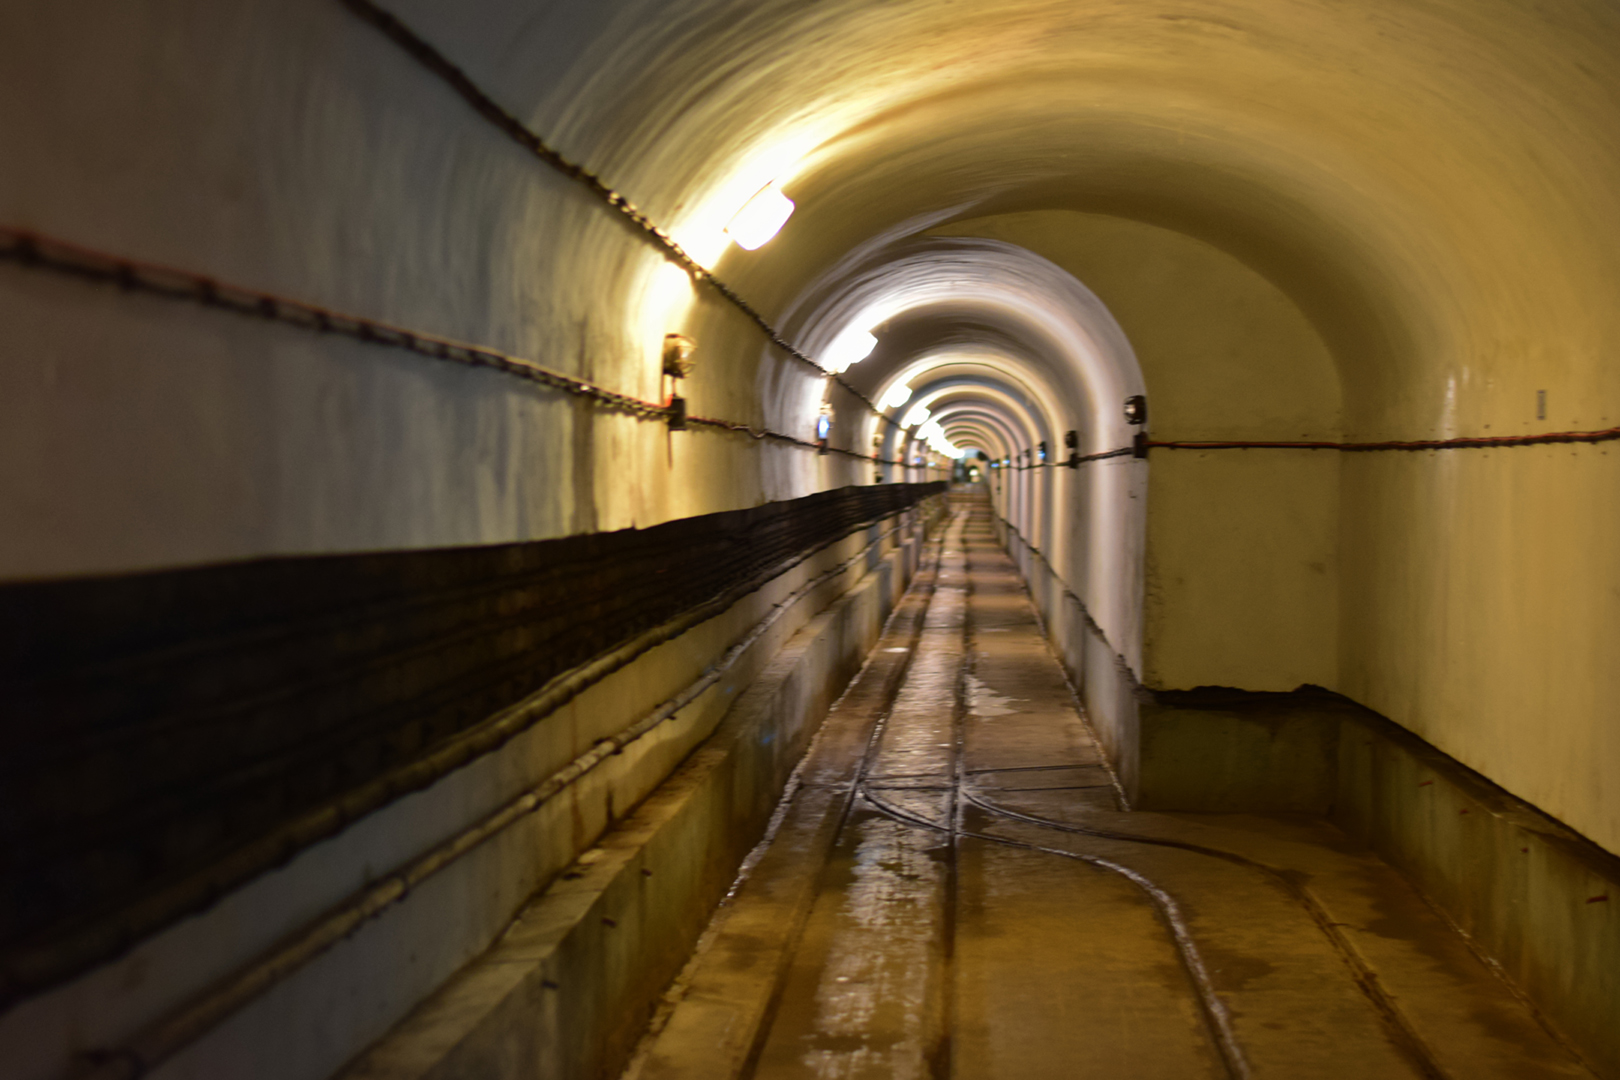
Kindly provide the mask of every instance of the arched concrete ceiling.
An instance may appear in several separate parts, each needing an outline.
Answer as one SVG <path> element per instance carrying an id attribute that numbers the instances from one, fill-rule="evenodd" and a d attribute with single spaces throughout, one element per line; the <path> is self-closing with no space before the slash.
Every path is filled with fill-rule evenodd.
<path id="1" fill-rule="evenodd" d="M 933 346 L 979 346 L 1044 394 L 1053 431 L 1084 409 L 1117 424 L 1107 393 L 1030 333 L 1040 320 L 992 320 L 983 276 L 951 284 L 940 233 L 1072 213 L 1191 238 L 1280 291 L 1266 365 L 1196 382 L 1230 415 L 1196 433 L 1263 438 L 1499 435 L 1601 427 L 1620 421 L 1620 183 L 1620 9 L 1610 0 L 1174 0 L 894 0 L 388 1 L 387 5 L 526 123 L 633 200 L 791 336 L 812 347 L 842 330 L 841 302 L 892 273 L 936 274 L 913 351 L 909 323 L 852 377 L 876 387 Z M 585 188 L 538 162 L 340 3 L 10 4 L 5 29 L 30 45 L 0 69 L 0 124 L 23 167 L 0 169 L 7 222 L 529 357 L 641 398 L 657 396 L 662 335 L 684 329 L 700 341 L 699 373 L 682 385 L 696 414 L 779 425 L 805 439 L 827 385 L 765 345 L 757 327 L 683 275 Z M 320 346 L 106 302 L 107 322 L 56 292 L 20 294 L 7 314 L 20 354 L 63 357 L 98 393 L 70 396 L 51 365 L 15 364 L 6 373 L 4 502 L 19 523 L 2 559 L 12 576 L 101 572 L 288 553 L 500 542 L 645 524 L 873 479 L 867 462 L 729 435 L 673 437 L 658 426 L 371 353 L 333 364 Z M 1163 626 L 1153 656 L 1165 685 L 1339 686 L 1613 847 L 1620 813 L 1602 777 L 1566 778 L 1615 752 L 1606 658 L 1618 643 L 1608 454 L 1598 450 L 1356 458 L 1339 493 L 1333 465 L 1251 455 L 1154 468 Z M 776 179 L 799 206 L 781 236 L 753 253 L 728 246 L 720 228 L 760 186 Z M 1111 617 L 1098 584 L 1131 574 L 1058 564 L 1137 672 L 1127 584 Z M 1273 549 L 1234 529 L 1222 549 L 1178 524 L 1219 512 L 1234 522 L 1313 523 Z M 1141 507 L 1124 460 L 1051 480 L 1088 487 L 1087 506 Z M 1140 325 L 1191 278 L 1192 242 L 1172 275 L 1140 263 L 1129 297 Z M 1240 411 L 1299 346 L 1311 407 Z M 1300 574 L 1263 595 L 1232 573 L 1170 573 L 1175 555 L 1195 570 L 1221 558 Z M 1245 652 L 1216 655 L 1190 634 L 1178 667 L 1164 626 L 1201 627 L 1216 613 Z M 1523 715 L 1581 716 L 1568 736 L 1528 753 L 1517 735 Z M 1160 386 L 1202 361 L 1168 347 L 1154 363 Z M 1310 663 L 1259 663 L 1305 640 Z M 1175 599 L 1184 583 L 1210 584 L 1196 605 Z"/>
<path id="2" fill-rule="evenodd" d="M 1503 1 L 1343 4 L 1315 0 L 1204 0 L 1163 8 L 1132 3 L 1011 3 L 635 4 L 609 14 L 578 7 L 533 15 L 528 4 L 487 2 L 475 20 L 413 0 L 401 12 L 494 79 L 496 91 L 576 156 L 593 162 L 771 314 L 792 311 L 810 285 L 853 257 L 950 218 L 1051 206 L 1128 215 L 1189 232 L 1237 254 L 1293 295 L 1331 345 L 1350 387 L 1351 427 L 1360 433 L 1420 436 L 1436 427 L 1441 388 L 1461 377 L 1473 392 L 1452 408 L 1451 425 L 1467 430 L 1523 396 L 1516 368 L 1538 358 L 1545 329 L 1559 327 L 1562 356 L 1541 358 L 1570 380 L 1569 395 L 1614 401 L 1620 373 L 1593 362 L 1620 328 L 1614 305 L 1593 303 L 1620 283 L 1615 250 L 1590 223 L 1620 218 L 1620 195 L 1603 181 L 1620 161 L 1614 52 L 1620 12 L 1596 0 L 1541 7 Z M 754 190 L 779 178 L 800 209 L 780 238 L 754 253 L 726 247 L 717 229 Z M 568 64 L 549 45 L 561 21 L 595 36 Z"/>

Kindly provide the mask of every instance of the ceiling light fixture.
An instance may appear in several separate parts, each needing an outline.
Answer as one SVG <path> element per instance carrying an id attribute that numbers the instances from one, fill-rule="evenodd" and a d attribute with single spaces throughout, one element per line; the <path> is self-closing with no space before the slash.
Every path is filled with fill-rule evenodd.
<path id="1" fill-rule="evenodd" d="M 725 227 L 724 231 L 739 246 L 746 250 L 755 250 L 762 246 L 777 234 L 795 210 L 795 204 L 772 184 L 760 191 L 743 206 Z"/>
<path id="2" fill-rule="evenodd" d="M 822 366 L 832 373 L 840 373 L 869 356 L 878 343 L 876 337 L 866 330 L 845 330 L 818 356 Z"/>
<path id="3" fill-rule="evenodd" d="M 912 389 L 904 383 L 898 383 L 883 396 L 879 405 L 883 409 L 897 409 L 905 404 L 912 397 Z"/>
<path id="4" fill-rule="evenodd" d="M 932 412 L 924 405 L 920 403 L 912 408 L 901 421 L 901 428 L 910 428 L 927 422 L 930 418 Z"/>

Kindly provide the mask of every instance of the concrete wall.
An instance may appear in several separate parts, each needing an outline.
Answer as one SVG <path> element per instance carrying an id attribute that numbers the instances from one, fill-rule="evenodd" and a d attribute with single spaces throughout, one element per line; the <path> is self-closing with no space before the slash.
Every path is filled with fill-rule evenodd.
<path id="1" fill-rule="evenodd" d="M 872 649 L 906 579 L 906 554 L 896 551 L 841 599 L 793 636 L 732 706 L 721 725 L 669 780 L 520 912 L 500 941 L 340 1074 L 346 1080 L 394 1080 L 496 1076 L 512 1080 L 561 1080 L 618 1075 L 669 982 L 675 977 L 750 848 L 760 839 L 784 786 L 829 708 Z"/>
<path id="2" fill-rule="evenodd" d="M 1080 596 L 1055 571 L 1039 549 L 1030 544 L 1016 528 L 1000 517 L 995 520 L 996 533 L 1020 570 L 1045 627 L 1046 634 L 1091 725 L 1102 744 L 1111 768 L 1129 794 L 1137 784 L 1142 738 L 1138 716 L 1140 685 L 1126 658 L 1119 653 Z"/>
<path id="3" fill-rule="evenodd" d="M 1102 743 L 1130 807 L 1137 810 L 1321 815 L 1398 867 L 1517 986 L 1602 1076 L 1620 1076 L 1620 925 L 1613 905 L 1620 900 L 1620 858 L 1391 721 L 1339 694 L 1312 686 L 1289 692 L 1257 692 L 1218 687 L 1158 692 L 1138 684 L 1076 595 L 1016 530 L 998 519 L 998 534 L 1023 573 L 1048 635 Z"/>
<path id="4" fill-rule="evenodd" d="M 1612 800 L 1620 736 L 1612 705 L 1620 691 L 1620 674 L 1610 659 L 1620 647 L 1620 585 L 1611 556 L 1620 540 L 1620 455 L 1601 447 L 1539 447 L 1448 456 L 1357 457 L 1344 463 L 1344 636 L 1341 689 L 1611 850 L 1620 850 L 1620 805 Z M 1553 426 L 1614 422 L 1590 400 L 1548 420 Z"/>
<path id="5" fill-rule="evenodd" d="M 1338 669 L 1338 460 L 1331 453 L 1158 453 L 1151 458 L 1147 510 L 1141 682 L 1156 688 L 1230 685 L 1262 690 L 1287 690 L 1304 683 L 1333 685 Z M 1094 291 L 1129 339 L 1146 384 L 1151 435 L 1162 440 L 1249 439 L 1337 439 L 1341 426 L 1339 374 L 1323 339 L 1284 291 L 1228 252 L 1180 232 L 1127 218 L 1045 209 L 958 221 L 932 230 L 935 234 L 989 237 L 1020 245 L 1060 265 Z M 1085 594 L 1085 564 L 1063 545 L 1037 541 L 1063 576 Z M 1077 505 L 1060 470 L 1054 506 Z M 1087 524 L 1077 516 L 1066 527 L 1079 533 Z"/>
<path id="6" fill-rule="evenodd" d="M 1226 258 L 1269 280 L 1307 318 L 1338 368 L 1343 432 L 1358 438 L 1520 433 L 1615 422 L 1619 208 L 1615 11 L 1601 0 L 1541 8 L 1508 0 L 1424 5 L 1206 0 L 1183 18 L 1128 5 L 991 4 L 938 12 L 928 1 L 879 9 L 854 1 L 745 11 L 727 0 L 666 4 L 402 3 L 396 9 L 519 116 L 623 189 L 795 336 L 839 330 L 805 291 L 891 241 L 957 220 L 1050 210 L 1117 219 L 1091 230 L 1100 257 L 1083 272 L 1148 354 L 1155 400 L 1213 422 L 1257 402 L 1275 437 L 1302 434 L 1269 391 L 1296 375 L 1322 389 L 1316 349 Z M 688 389 L 693 411 L 809 433 L 824 384 L 767 349 L 749 321 L 692 285 L 578 185 L 538 165 L 391 45 L 330 0 L 92 4 L 10 5 L 0 34 L 28 44 L 0 75 L 0 221 L 504 349 L 648 398 L 658 394 L 656 348 L 664 331 L 689 330 L 704 350 Z M 501 541 L 650 523 L 864 479 L 855 462 L 600 415 L 495 377 L 28 273 L 0 266 L 12 361 L 0 367 L 0 574 L 9 578 L 113 571 L 282 553 Z M 1270 518 L 1278 528 L 1210 530 L 1234 555 L 1258 536 L 1275 591 L 1179 575 L 1171 539 L 1201 530 L 1199 501 L 1164 506 L 1159 583 L 1165 684 L 1281 685 L 1307 671 L 1366 701 L 1613 849 L 1620 846 L 1620 804 L 1595 770 L 1620 754 L 1603 672 L 1620 636 L 1608 550 L 1612 486 L 1601 449 L 1346 463 L 1337 561 L 1319 523 L 1332 483 L 1322 462 L 1261 466 L 1231 499 L 1236 523 Z M 728 248 L 718 226 L 773 177 L 800 201 L 792 227 L 758 253 Z M 1226 468 L 1190 458 L 1166 497 L 1234 484 Z M 1204 626 L 1223 610 L 1274 650 L 1241 655 Z M 1239 364 L 1228 332 L 1243 313 L 1263 315 Z M 1266 596 L 1319 598 L 1313 620 Z"/>
<path id="7" fill-rule="evenodd" d="M 291 970 L 148 1073 L 157 1077 L 324 1078 L 381 1035 L 504 932 L 519 909 L 652 792 L 715 731 L 733 704 L 778 657 L 810 656 L 784 723 L 796 734 L 812 730 L 822 707 L 849 678 L 915 569 L 927 531 L 943 510 L 941 498 L 837 542 L 717 616 L 637 659 L 502 747 L 423 790 L 384 807 L 194 916 L 143 942 L 122 958 L 0 1015 L 0 1059 L 18 1080 L 46 1080 L 63 1074 L 76 1056 L 142 1042 L 153 1026 L 201 999 L 351 896 L 492 813 L 694 683 L 730 646 L 785 603 L 768 629 L 741 654 L 723 678 L 659 726 L 463 857 L 306 964 Z M 775 772 L 766 772 L 733 819 L 744 847 L 755 803 L 771 804 Z M 796 652 L 781 651 L 812 622 L 818 628 Z M 771 769 L 791 768 L 794 753 L 773 753 Z M 730 881 L 722 859 L 705 871 Z"/>
<path id="8" fill-rule="evenodd" d="M 1400 869 L 1522 990 L 1602 1076 L 1620 1076 L 1620 916 L 1620 859 L 1381 716 L 1342 697 L 1322 691 L 1262 694 L 1212 690 L 1158 695 L 1140 704 L 1140 755 L 1130 791 L 1135 807 L 1146 810 L 1323 814 Z"/>
<path id="9" fill-rule="evenodd" d="M 1607 0 L 1537 6 L 1513 0 L 1199 0 L 1172 14 L 1129 1 L 761 5 L 731 0 L 397 2 L 395 9 L 518 116 L 620 188 L 793 337 L 823 346 L 842 327 L 821 286 L 867 272 L 866 257 L 952 221 L 1053 210 L 1085 218 L 1060 245 L 1140 348 L 1161 435 L 1324 433 L 1331 395 L 1318 339 L 1337 371 L 1339 431 L 1358 439 L 1531 433 L 1620 421 L 1620 244 L 1620 16 Z M 644 398 L 659 396 L 657 344 L 672 329 L 699 340 L 699 371 L 684 387 L 694 412 L 809 435 L 828 384 L 765 345 L 756 325 L 688 280 L 581 186 L 540 165 L 334 0 L 137 0 L 117 5 L 68 0 L 0 9 L 0 40 L 21 43 L 0 70 L 0 222 L 512 352 Z M 869 465 L 738 435 L 665 431 L 485 373 L 5 265 L 0 265 L 0 579 L 107 573 L 281 554 L 501 542 L 641 525 L 868 480 Z M 1278 687 L 1307 678 L 1351 694 L 1611 851 L 1620 850 L 1620 727 L 1611 720 L 1620 613 L 1612 452 L 1571 448 L 1347 458 L 1156 458 L 1149 644 L 1148 682 Z M 772 179 L 800 203 L 789 229 L 759 252 L 730 248 L 719 226 Z M 1028 508 L 1033 542 L 1058 556 L 1077 521 L 1058 506 Z M 1048 411 L 1115 416 L 1080 387 Z"/>

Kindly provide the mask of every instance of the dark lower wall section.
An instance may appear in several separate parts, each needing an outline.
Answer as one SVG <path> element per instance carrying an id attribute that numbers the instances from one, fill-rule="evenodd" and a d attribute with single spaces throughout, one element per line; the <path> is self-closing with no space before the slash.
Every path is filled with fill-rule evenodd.
<path id="1" fill-rule="evenodd" d="M 1601 1077 L 1620 1078 L 1620 860 L 1385 718 L 1340 695 L 1310 686 L 1288 693 L 1260 693 L 1217 687 L 1154 692 L 1140 686 L 1091 621 L 1077 597 L 1015 530 L 1001 522 L 1002 539 L 1023 572 L 1051 639 L 1105 745 L 1133 810 L 1298 813 L 1326 816 L 1405 873 L 1514 982 Z"/>
<path id="2" fill-rule="evenodd" d="M 1479 945 L 1583 1052 L 1600 1076 L 1620 1078 L 1620 860 L 1393 723 L 1364 709 L 1336 724 L 1337 766 L 1332 819 L 1404 872 Z"/>
<path id="3" fill-rule="evenodd" d="M 1217 688 L 1155 693 L 1140 704 L 1141 746 L 1134 804 L 1138 809 L 1276 813 L 1297 812 L 1326 815 L 1408 875 L 1527 995 L 1603 1077 L 1620 1075 L 1620 860 L 1393 723 L 1337 694 L 1307 686 L 1291 693 L 1257 693 Z"/>
<path id="4" fill-rule="evenodd" d="M 722 611 L 817 551 L 944 488 L 942 484 L 851 488 L 638 530 L 491 547 L 278 559 L 105 578 L 21 583 L 0 588 L 0 1007 L 71 978 L 377 809 L 492 751 L 607 674 Z"/>
<path id="5" fill-rule="evenodd" d="M 1140 692 L 1138 710 L 1140 729 L 1138 765 L 1127 792 L 1138 809 L 1330 814 L 1337 796 L 1337 723 L 1367 712 L 1341 696 L 1307 687 L 1293 693 L 1258 693 L 1220 688 L 1202 688 L 1188 691 Z"/>
<path id="6" fill-rule="evenodd" d="M 342 1080 L 459 1080 L 466 1077 L 499 1077 L 503 1080 L 602 1080 L 619 1075 L 666 986 L 675 978 L 747 853 L 761 836 L 792 772 L 832 703 L 856 674 L 898 599 L 905 568 L 894 557 L 796 634 L 742 694 L 715 731 L 654 794 L 521 911 L 499 941 L 339 1074 Z M 902 613 L 910 632 L 920 629 L 922 604 Z"/>

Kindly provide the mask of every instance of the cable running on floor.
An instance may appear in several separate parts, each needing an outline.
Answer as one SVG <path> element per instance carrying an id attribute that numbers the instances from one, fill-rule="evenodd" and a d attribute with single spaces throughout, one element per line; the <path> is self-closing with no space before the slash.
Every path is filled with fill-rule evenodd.
<path id="1" fill-rule="evenodd" d="M 942 825 L 906 811 L 879 796 L 870 779 L 871 765 L 889 723 L 888 711 L 878 717 L 856 769 L 852 787 L 857 795 L 881 814 L 901 825 L 943 834 L 954 844 L 963 838 L 1034 851 L 1084 863 L 1125 878 L 1148 898 L 1169 934 L 1180 961 L 1191 981 L 1208 1036 L 1231 1080 L 1247 1080 L 1251 1073 L 1225 1006 L 1214 989 L 1206 965 L 1175 899 L 1143 874 L 1110 860 L 1000 837 L 963 828 L 960 821 L 960 797 L 965 793 L 960 730 L 960 701 L 953 703 L 952 779 L 952 799 L 948 825 Z M 965 527 L 965 513 L 952 522 L 952 532 Z M 963 547 L 964 569 L 968 561 Z"/>

